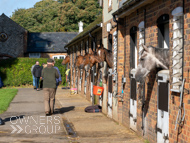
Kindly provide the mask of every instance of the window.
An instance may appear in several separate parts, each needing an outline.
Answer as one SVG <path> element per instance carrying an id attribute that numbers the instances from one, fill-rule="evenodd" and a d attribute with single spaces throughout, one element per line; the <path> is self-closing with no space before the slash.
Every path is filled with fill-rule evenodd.
<path id="1" fill-rule="evenodd" d="M 35 43 L 37 48 L 46 48 L 51 47 L 51 43 L 47 41 L 36 41 Z"/>
<path id="2" fill-rule="evenodd" d="M 64 55 L 56 55 L 51 57 L 54 59 L 65 59 L 66 56 Z"/>
<path id="3" fill-rule="evenodd" d="M 173 29 L 172 34 L 173 32 L 172 43 L 173 41 L 172 52 L 173 57 L 172 60 L 172 70 L 173 68 L 172 75 L 172 87 L 171 91 L 176 92 L 180 92 L 181 90 L 182 83 L 183 77 L 182 72 L 183 74 L 183 48 L 183 29 L 184 31 L 183 24 L 184 24 L 183 19 L 183 7 L 177 7 L 172 11 L 173 19 Z"/>
<path id="4" fill-rule="evenodd" d="M 39 53 L 29 53 L 29 58 L 40 58 L 41 54 Z"/>
<path id="5" fill-rule="evenodd" d="M 137 68 L 137 26 L 136 28 L 135 26 L 131 28 L 130 31 L 130 65 L 131 69 L 136 68 Z"/>
<path id="6" fill-rule="evenodd" d="M 109 0 L 109 7 L 111 7 L 112 1 L 113 0 Z"/>
<path id="7" fill-rule="evenodd" d="M 140 22 L 138 26 L 139 30 L 139 60 L 141 55 L 140 54 L 143 49 L 142 44 L 144 44 L 145 40 L 144 42 L 144 33 L 145 35 L 144 31 L 145 33 L 144 21 Z"/>
<path id="8" fill-rule="evenodd" d="M 158 46 L 161 48 L 169 48 L 169 15 L 167 14 L 163 14 L 165 15 L 160 16 L 157 21 L 158 31 Z"/>
<path id="9" fill-rule="evenodd" d="M 112 34 L 109 34 L 108 39 L 108 50 L 112 51 Z"/>

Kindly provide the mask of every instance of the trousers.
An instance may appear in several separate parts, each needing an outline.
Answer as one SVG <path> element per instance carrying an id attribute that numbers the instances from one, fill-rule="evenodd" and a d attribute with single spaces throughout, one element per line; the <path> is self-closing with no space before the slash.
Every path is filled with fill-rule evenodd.
<path id="1" fill-rule="evenodd" d="M 54 103 L 56 90 L 55 88 L 43 88 L 44 94 L 44 100 L 45 112 L 53 113 L 54 111 L 54 107 L 55 101 Z"/>
<path id="2" fill-rule="evenodd" d="M 35 84 L 35 78 L 33 74 L 33 86 L 37 86 Z"/>
<path id="3" fill-rule="evenodd" d="M 40 78 L 39 77 L 35 77 L 35 84 L 36 88 L 39 88 L 39 82 Z"/>

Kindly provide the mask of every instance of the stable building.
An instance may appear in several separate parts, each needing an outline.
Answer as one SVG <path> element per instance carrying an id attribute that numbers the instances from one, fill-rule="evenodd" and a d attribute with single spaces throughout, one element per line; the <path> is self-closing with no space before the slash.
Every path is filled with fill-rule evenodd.
<path id="1" fill-rule="evenodd" d="M 12 20 L 4 14 L 1 15 L 0 16 L 0 59 L 13 58 L 20 57 L 41 58 L 43 58 L 64 59 L 67 54 L 67 50 L 63 47 L 71 40 L 79 34 L 76 32 L 51 32 L 35 33 L 29 32 Z"/>
<path id="2" fill-rule="evenodd" d="M 118 58 L 118 52 L 121 52 L 117 50 L 118 44 L 122 44 L 119 42 L 118 43 L 117 24 L 116 19 L 113 19 L 112 13 L 119 9 L 119 1 L 115 0 L 109 0 L 107 1 L 103 1 L 103 21 L 102 36 L 104 49 L 105 48 L 111 51 L 112 51 L 113 57 L 113 68 L 106 68 L 108 67 L 105 61 L 104 64 L 104 70 L 103 74 L 106 75 L 107 75 L 107 71 L 109 71 L 106 82 L 103 83 L 104 90 L 103 97 L 103 105 L 102 109 L 103 113 L 107 114 L 107 116 L 117 121 L 121 120 L 120 116 L 118 115 L 120 114 L 118 110 L 118 104 L 122 104 L 117 100 L 117 95 L 119 86 L 121 87 L 122 86 L 117 84 L 119 83 L 117 81 L 121 78 L 119 77 L 118 76 L 118 68 L 119 64 L 118 63 L 120 62 Z"/>
<path id="3" fill-rule="evenodd" d="M 70 57 L 70 61 L 71 77 L 71 88 L 75 88 L 79 94 L 84 95 L 85 98 L 90 101 L 94 104 L 95 103 L 102 105 L 102 98 L 97 97 L 99 96 L 94 96 L 94 99 L 93 96 L 93 85 L 99 85 L 99 81 L 100 77 L 98 62 L 92 69 L 91 68 L 89 73 L 88 73 L 83 69 L 79 70 L 79 68 L 75 67 L 76 58 L 80 55 L 84 56 L 85 54 L 90 53 L 93 51 L 95 52 L 98 46 L 99 48 L 102 43 L 102 16 L 98 16 L 96 20 L 90 24 L 83 30 L 82 25 L 84 24 L 81 22 L 79 22 L 79 34 L 73 39 L 65 46 L 68 50 L 68 54 Z"/>
<path id="4" fill-rule="evenodd" d="M 189 64 L 190 60 L 189 47 L 189 40 L 190 34 L 189 29 L 190 17 L 189 8 L 190 2 L 185 0 L 184 1 L 178 0 L 175 1 L 171 0 L 146 0 L 134 1 L 122 0 L 119 5 L 119 9 L 113 13 L 113 17 L 116 18 L 118 26 L 118 42 L 122 44 L 118 44 L 118 56 L 118 67 L 117 71 L 119 79 L 118 82 L 119 85 L 124 85 L 123 89 L 124 93 L 118 99 L 122 98 L 122 104 L 118 105 L 119 118 L 121 118 L 120 122 L 124 125 L 130 128 L 140 135 L 152 142 L 156 142 L 160 143 L 167 142 L 190 142 L 190 123 L 188 122 L 190 105 L 190 96 L 188 92 L 190 86 L 189 81 Z M 146 78 L 145 83 L 142 87 L 135 81 L 135 75 L 138 64 L 141 51 L 143 49 L 142 44 L 156 47 L 169 49 L 169 57 L 170 61 L 169 70 L 163 71 L 159 71 L 153 70 Z M 142 104 L 138 102 L 139 97 L 143 97 Z M 182 103 L 180 107 L 180 95 L 183 96 L 181 103 Z"/>

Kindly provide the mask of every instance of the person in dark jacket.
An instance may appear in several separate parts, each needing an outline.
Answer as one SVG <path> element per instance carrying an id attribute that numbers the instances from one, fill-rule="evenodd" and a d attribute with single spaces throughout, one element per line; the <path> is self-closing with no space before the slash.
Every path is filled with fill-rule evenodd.
<path id="1" fill-rule="evenodd" d="M 39 91 L 39 81 L 41 76 L 42 68 L 43 67 L 39 66 L 39 62 L 36 62 L 36 64 L 33 69 L 33 74 L 35 78 L 35 80 L 36 90 Z"/>
<path id="2" fill-rule="evenodd" d="M 54 61 L 52 59 L 48 59 L 47 62 L 47 67 L 42 70 L 42 75 L 41 79 L 43 79 L 43 86 L 44 96 L 44 100 L 45 112 L 46 116 L 49 115 L 53 114 L 54 112 L 54 102 L 56 90 L 56 79 L 60 77 L 59 76 L 58 72 L 53 66 Z"/>

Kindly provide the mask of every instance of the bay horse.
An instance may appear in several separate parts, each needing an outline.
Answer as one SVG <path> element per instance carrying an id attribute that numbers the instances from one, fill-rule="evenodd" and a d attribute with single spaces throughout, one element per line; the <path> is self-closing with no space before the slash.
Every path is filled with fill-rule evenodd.
<path id="1" fill-rule="evenodd" d="M 144 83 L 146 77 L 152 70 L 157 69 L 157 71 L 162 70 L 168 70 L 169 68 L 169 49 L 160 48 L 156 48 L 152 46 L 146 47 L 148 46 L 142 45 L 143 47 L 143 49 L 140 54 L 140 58 L 139 63 L 136 70 L 135 77 L 136 81 L 142 83 Z"/>
<path id="2" fill-rule="evenodd" d="M 71 56 L 67 55 L 64 60 L 63 60 L 61 64 L 64 65 L 68 63 L 70 63 L 70 57 Z"/>
<path id="3" fill-rule="evenodd" d="M 96 52 L 92 52 L 91 54 L 87 53 L 83 56 L 80 56 L 82 55 L 77 56 L 75 64 L 75 66 L 79 68 L 80 69 L 85 68 L 86 71 L 89 67 L 90 68 L 92 68 L 95 63 L 100 63 L 101 61 L 99 58 L 99 57 Z M 88 65 L 88 68 L 87 67 Z"/>
<path id="4" fill-rule="evenodd" d="M 111 68 L 113 67 L 113 58 L 112 51 L 109 50 L 105 48 L 104 47 L 102 43 L 101 45 L 98 49 L 97 47 L 97 53 L 101 61 L 101 62 L 106 61 L 110 69 Z"/>

